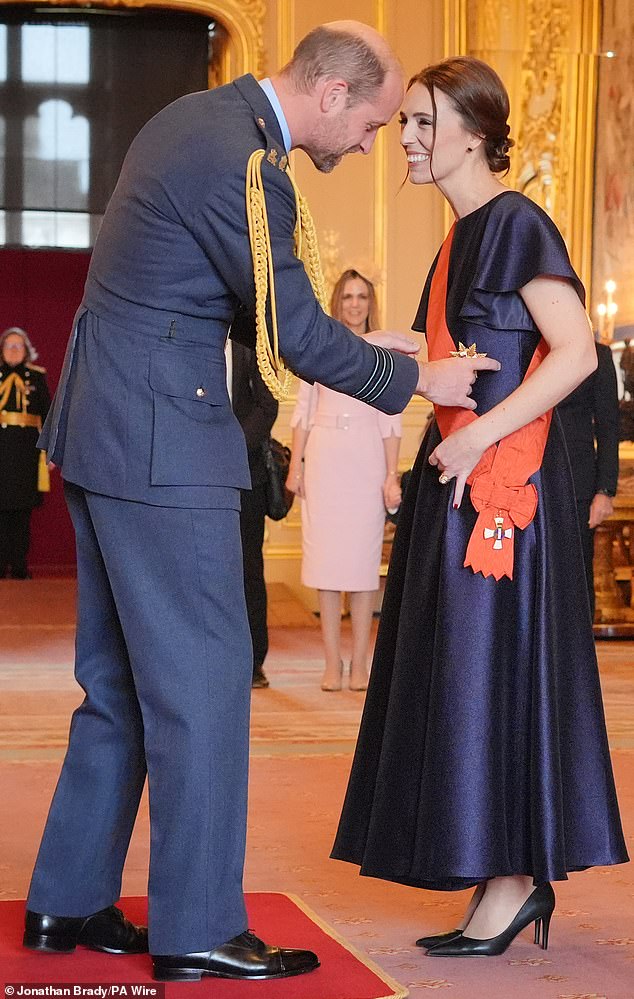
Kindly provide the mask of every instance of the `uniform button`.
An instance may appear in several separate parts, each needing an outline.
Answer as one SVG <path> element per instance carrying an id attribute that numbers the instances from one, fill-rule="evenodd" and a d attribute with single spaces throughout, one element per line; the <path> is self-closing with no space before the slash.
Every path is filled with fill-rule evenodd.
<path id="1" fill-rule="evenodd" d="M 203 386 L 199 386 L 196 390 L 196 395 L 198 398 L 202 398 L 206 396 L 206 390 Z"/>
<path id="2" fill-rule="evenodd" d="M 265 120 L 261 117 L 260 116 L 257 120 L 258 125 L 263 129 L 264 127 L 265 129 Z"/>

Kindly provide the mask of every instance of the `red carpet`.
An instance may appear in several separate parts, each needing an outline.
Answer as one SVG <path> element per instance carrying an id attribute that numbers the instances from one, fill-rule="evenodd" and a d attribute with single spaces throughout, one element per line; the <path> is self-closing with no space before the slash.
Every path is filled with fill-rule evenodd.
<path id="1" fill-rule="evenodd" d="M 309 974 L 277 981 L 241 982 L 205 977 L 200 983 L 166 984 L 165 999 L 193 999 L 204 994 L 218 999 L 352 999 L 402 999 L 408 993 L 364 956 L 355 951 L 298 899 L 283 893 L 247 893 L 249 926 L 265 940 L 285 946 L 309 948 L 320 956 L 321 968 Z M 78 948 L 73 955 L 45 955 L 30 952 L 21 947 L 24 913 L 24 901 L 0 901 L 0 985 L 24 983 L 37 984 L 55 983 L 121 985 L 128 983 L 147 984 L 152 982 L 150 958 L 146 955 L 123 957 L 110 956 Z M 137 897 L 122 900 L 121 907 L 130 919 L 138 923 L 146 923 L 147 899 Z"/>

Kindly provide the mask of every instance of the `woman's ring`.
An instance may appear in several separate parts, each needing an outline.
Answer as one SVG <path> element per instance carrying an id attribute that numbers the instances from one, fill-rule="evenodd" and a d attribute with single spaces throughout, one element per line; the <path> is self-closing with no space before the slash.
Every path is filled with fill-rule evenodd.
<path id="1" fill-rule="evenodd" d="M 440 475 L 439 479 L 439 483 L 443 485 L 445 485 L 449 483 L 450 479 L 449 475 L 448 477 L 444 472 Z"/>

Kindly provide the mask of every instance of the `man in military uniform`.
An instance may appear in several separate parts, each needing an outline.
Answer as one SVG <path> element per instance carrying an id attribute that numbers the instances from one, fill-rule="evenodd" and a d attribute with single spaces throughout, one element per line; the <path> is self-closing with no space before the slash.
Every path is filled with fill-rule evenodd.
<path id="1" fill-rule="evenodd" d="M 45 375 L 45 369 L 33 364 L 36 354 L 26 333 L 18 327 L 10 327 L 0 337 L 0 579 L 8 573 L 15 579 L 27 579 L 29 575 L 27 564 L 30 519 L 33 508 L 41 503 L 43 489 L 46 485 L 38 474 L 40 453 L 37 448 L 38 435 L 50 405 L 50 397 Z"/>
<path id="2" fill-rule="evenodd" d="M 99 232 L 61 381 L 40 442 L 61 469 L 78 548 L 78 609 L 76 675 L 87 696 L 73 718 L 69 746 L 38 855 L 28 900 L 25 946 L 40 950 L 71 952 L 79 942 L 111 953 L 148 949 L 147 937 L 113 907 L 146 773 L 150 800 L 149 946 L 157 980 L 199 980 L 203 974 L 241 979 L 286 977 L 315 969 L 319 959 L 309 951 L 272 948 L 248 932 L 242 884 L 246 823 L 249 715 L 252 651 L 244 599 L 239 518 L 239 490 L 250 486 L 245 438 L 229 403 L 224 353 L 228 327 L 248 341 L 256 319 L 259 347 L 263 342 L 257 296 L 269 278 L 268 315 L 278 328 L 280 353 L 295 372 L 392 413 L 402 410 L 416 390 L 438 403 L 475 408 L 468 396 L 477 369 L 496 369 L 491 359 L 444 359 L 427 365 L 388 348 L 415 351 L 412 338 L 394 333 L 359 338 L 322 311 L 294 246 L 299 202 L 287 169 L 290 147 L 303 148 L 320 170 L 328 172 L 349 152 L 369 153 L 377 132 L 399 108 L 403 92 L 402 73 L 384 38 L 359 22 L 340 22 L 311 31 L 281 74 L 260 84 L 249 74 L 222 88 L 183 97 L 153 117 L 132 143 Z M 247 200 L 247 167 L 259 156 L 267 217 L 254 235 L 249 227 L 254 200 Z"/>

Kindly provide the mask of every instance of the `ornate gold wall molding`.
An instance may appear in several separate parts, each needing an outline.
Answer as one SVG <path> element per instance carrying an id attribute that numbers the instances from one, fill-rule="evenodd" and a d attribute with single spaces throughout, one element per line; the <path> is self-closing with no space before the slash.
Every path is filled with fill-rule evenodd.
<path id="1" fill-rule="evenodd" d="M 564 235 L 574 264 L 588 290 L 591 282 L 592 200 L 594 177 L 595 112 L 601 0 L 445 0 L 449 26 L 445 41 L 459 41 L 462 51 L 479 57 L 493 65 L 505 81 L 511 100 L 511 132 L 517 143 L 512 155 L 512 169 L 506 181 L 536 201 L 553 217 Z"/>
<path id="2" fill-rule="evenodd" d="M 468 17 L 467 0 L 444 0 L 444 56 L 447 57 L 452 55 L 463 54 L 467 52 Z"/>
<path id="3" fill-rule="evenodd" d="M 246 72 L 262 75 L 264 70 L 264 53 L 263 28 L 266 11 L 266 0 L 102 0 L 90 6 L 105 8 L 164 8 L 201 13 L 221 22 L 227 31 L 228 41 L 223 57 L 222 73 L 225 82 Z M 40 6 L 87 7 L 85 0 L 41 0 Z M 30 0 L 0 0 L 0 4 L 26 3 Z"/>
<path id="4" fill-rule="evenodd" d="M 594 291 L 593 313 L 596 322 L 596 305 L 605 299 L 605 281 L 616 281 L 617 327 L 630 327 L 617 332 L 617 340 L 626 335 L 631 338 L 634 325 L 634 61 L 634 0 L 620 0 L 605 5 L 600 48 L 604 57 L 600 60 L 597 111 L 597 142 L 595 187 L 593 255 Z"/>
<path id="5" fill-rule="evenodd" d="M 293 53 L 295 45 L 295 0 L 278 0 L 277 13 L 277 57 L 278 67 L 285 65 L 290 59 Z"/>
<path id="6" fill-rule="evenodd" d="M 374 208 L 373 231 L 373 259 L 380 272 L 385 271 L 387 259 L 387 228 L 388 224 L 387 207 L 387 188 L 388 158 L 386 137 L 383 130 L 380 130 L 375 141 L 374 156 Z M 387 37 L 387 12 L 385 0 L 375 0 L 375 27 L 383 36 Z"/>
<path id="7" fill-rule="evenodd" d="M 527 46 L 523 54 L 521 73 L 522 95 L 520 126 L 517 138 L 517 154 L 510 177 L 512 183 L 544 208 L 566 231 L 568 219 L 567 185 L 561 181 L 568 175 L 566 132 L 569 123 L 562 120 L 566 68 L 561 54 L 565 51 L 570 29 L 570 12 L 567 0 L 555 0 L 547 5 L 540 0 L 529 0 L 527 7 Z"/>

